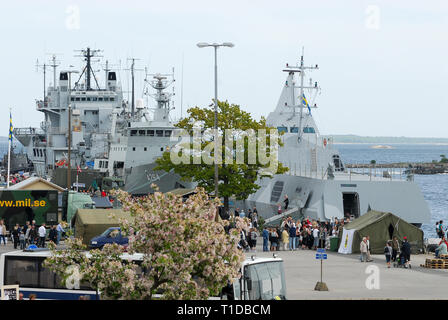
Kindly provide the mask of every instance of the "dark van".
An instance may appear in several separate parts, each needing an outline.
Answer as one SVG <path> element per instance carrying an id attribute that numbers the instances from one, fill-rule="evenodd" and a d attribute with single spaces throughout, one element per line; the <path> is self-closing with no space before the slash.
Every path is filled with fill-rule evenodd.
<path id="1" fill-rule="evenodd" d="M 102 249 L 105 244 L 112 243 L 116 243 L 120 245 L 127 246 L 128 244 L 128 238 L 123 236 L 122 236 L 120 227 L 110 227 L 100 235 L 93 238 L 91 240 L 89 244 L 90 249 Z"/>

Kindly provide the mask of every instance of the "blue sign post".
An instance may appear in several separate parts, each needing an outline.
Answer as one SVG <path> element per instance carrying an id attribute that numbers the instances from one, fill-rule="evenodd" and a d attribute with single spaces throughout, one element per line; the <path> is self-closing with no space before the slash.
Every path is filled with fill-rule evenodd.
<path id="1" fill-rule="evenodd" d="M 320 291 L 328 291 L 328 288 L 325 283 L 323 283 L 322 279 L 323 269 L 323 265 L 322 261 L 327 259 L 327 255 L 325 249 L 321 248 L 318 248 L 316 254 L 316 259 L 321 261 L 321 281 L 316 284 L 315 290 Z"/>

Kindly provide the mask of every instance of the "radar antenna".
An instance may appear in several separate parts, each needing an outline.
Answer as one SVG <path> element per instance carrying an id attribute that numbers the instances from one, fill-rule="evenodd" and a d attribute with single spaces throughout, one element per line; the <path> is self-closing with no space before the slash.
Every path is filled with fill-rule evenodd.
<path id="1" fill-rule="evenodd" d="M 80 80 L 84 74 L 85 72 L 86 78 L 86 89 L 87 91 L 92 90 L 91 85 L 91 77 L 92 75 L 94 79 L 98 89 L 100 89 L 98 82 L 95 76 L 95 74 L 91 66 L 92 61 L 93 62 L 92 58 L 95 57 L 103 57 L 97 54 L 103 51 L 101 50 L 91 50 L 88 46 L 86 50 L 76 50 L 82 53 L 76 57 L 83 57 L 86 62 L 86 65 L 81 73 L 81 74 L 78 80 L 75 84 L 77 86 Z M 96 60 L 94 61 L 98 61 L 100 60 Z"/>

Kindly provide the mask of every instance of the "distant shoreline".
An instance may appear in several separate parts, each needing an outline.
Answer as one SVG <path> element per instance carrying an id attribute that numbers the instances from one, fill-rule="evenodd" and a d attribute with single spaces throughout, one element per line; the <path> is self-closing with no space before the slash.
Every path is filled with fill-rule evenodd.
<path id="1" fill-rule="evenodd" d="M 384 145 L 402 145 L 406 144 L 413 145 L 447 145 L 448 147 L 448 142 L 390 142 L 392 143 L 386 142 L 333 142 L 333 144 L 342 145 L 375 145 L 379 144 Z"/>

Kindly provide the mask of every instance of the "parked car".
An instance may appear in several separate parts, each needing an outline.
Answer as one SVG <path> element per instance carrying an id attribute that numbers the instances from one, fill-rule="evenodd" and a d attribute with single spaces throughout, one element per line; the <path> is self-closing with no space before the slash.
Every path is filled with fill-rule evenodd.
<path id="1" fill-rule="evenodd" d="M 102 249 L 105 244 L 112 243 L 116 243 L 120 245 L 127 247 L 128 243 L 128 238 L 123 236 L 121 233 L 121 231 L 120 227 L 110 227 L 100 235 L 93 238 L 91 240 L 89 244 L 90 249 Z"/>

